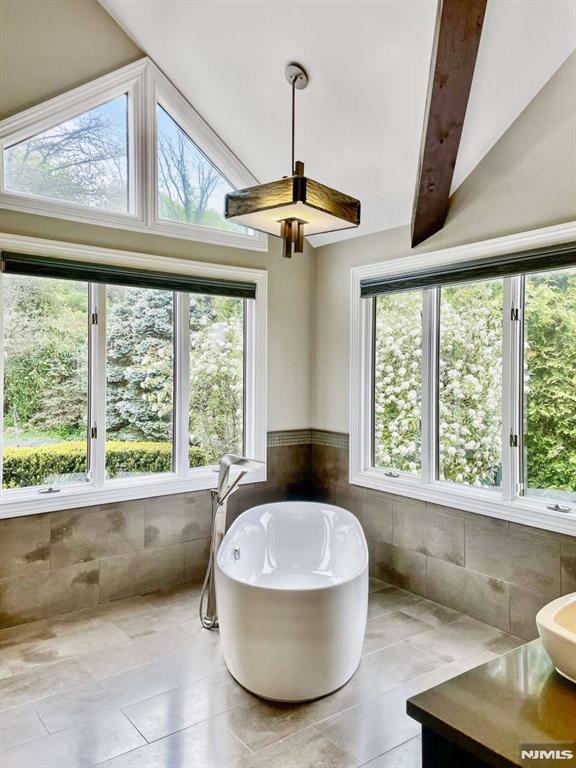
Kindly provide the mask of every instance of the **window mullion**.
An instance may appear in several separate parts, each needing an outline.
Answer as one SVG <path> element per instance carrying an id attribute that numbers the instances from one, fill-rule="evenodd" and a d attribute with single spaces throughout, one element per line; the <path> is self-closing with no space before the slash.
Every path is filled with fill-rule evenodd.
<path id="1" fill-rule="evenodd" d="M 175 325 L 174 346 L 174 470 L 178 475 L 183 477 L 187 475 L 189 470 L 189 373 L 190 339 L 190 323 L 189 319 L 190 305 L 190 297 L 188 293 L 176 292 L 174 302 L 174 321 Z"/>
<path id="2" fill-rule="evenodd" d="M 421 429 L 422 449 L 421 453 L 422 467 L 422 482 L 427 483 L 434 482 L 437 478 L 437 461 L 438 449 L 437 445 L 438 381 L 438 353 L 440 312 L 439 314 L 440 288 L 434 288 L 423 291 L 422 318 L 423 325 L 422 346 L 422 410 Z"/>
<path id="3" fill-rule="evenodd" d="M 504 278 L 503 356 L 502 367 L 502 495 L 504 500 L 512 500 L 518 495 L 521 479 L 520 475 L 521 431 L 521 357 L 522 353 L 521 330 L 523 313 L 521 303 L 522 277 Z"/>
<path id="4" fill-rule="evenodd" d="M 102 487 L 105 479 L 106 404 L 106 286 L 102 284 L 90 284 L 90 358 L 91 362 L 90 371 L 90 458 L 91 480 L 96 487 Z"/>
<path id="5" fill-rule="evenodd" d="M 2 501 L 4 493 L 3 480 L 3 456 L 4 452 L 3 448 L 4 424 L 4 366 L 5 362 L 4 351 L 4 304 L 5 300 L 4 287 L 4 275 L 0 269 L 0 401 L 2 404 L 2 408 L 0 408 L 0 434 L 2 438 L 0 441 L 0 502 Z"/>

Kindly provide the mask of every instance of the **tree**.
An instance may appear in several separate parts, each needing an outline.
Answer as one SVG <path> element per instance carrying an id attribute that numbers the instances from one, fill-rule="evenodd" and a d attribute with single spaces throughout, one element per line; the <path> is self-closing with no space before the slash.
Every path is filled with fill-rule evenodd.
<path id="1" fill-rule="evenodd" d="M 108 287 L 107 374 L 107 433 L 112 438 L 167 441 L 171 440 L 173 400 L 173 296 L 171 292 L 137 288 Z"/>
<path id="2" fill-rule="evenodd" d="M 534 489 L 555 488 L 570 492 L 576 491 L 576 268 L 526 277 L 525 342 L 525 402 L 527 478 L 528 487 Z"/>
<path id="3" fill-rule="evenodd" d="M 191 140 L 162 109 L 163 117 L 159 122 L 158 141 L 159 156 L 158 162 L 162 203 L 170 210 L 169 218 L 187 223 L 201 224 L 210 199 L 222 180 L 219 172 L 198 149 Z"/>
<path id="4" fill-rule="evenodd" d="M 107 434 L 113 439 L 171 441 L 173 398 L 173 365 L 172 294 L 166 291 L 132 288 L 109 288 L 107 394 Z M 215 462 L 223 452 L 241 449 L 243 401 L 243 301 L 238 299 L 204 295 L 190 295 L 190 402 L 189 421 L 190 445 L 206 451 Z"/>
<path id="5" fill-rule="evenodd" d="M 18 276 L 14 275 L 5 280 L 4 293 L 4 346 L 5 364 L 4 387 L 4 410 L 5 426 L 18 432 L 28 429 L 50 430 L 63 436 L 68 434 L 79 435 L 86 429 L 87 391 L 87 284 Z"/>
<path id="6" fill-rule="evenodd" d="M 127 169 L 126 96 L 116 99 L 7 149 L 5 153 L 5 171 L 7 188 L 12 191 L 71 202 L 88 206 L 116 210 L 127 210 Z"/>

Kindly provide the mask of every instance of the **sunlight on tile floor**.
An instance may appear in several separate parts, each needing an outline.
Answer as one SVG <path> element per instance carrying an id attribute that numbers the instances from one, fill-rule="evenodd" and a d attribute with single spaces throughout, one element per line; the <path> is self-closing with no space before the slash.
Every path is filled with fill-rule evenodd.
<path id="1" fill-rule="evenodd" d="M 521 640 L 457 612 L 372 578 L 369 617 L 362 663 L 352 680 L 335 694 L 305 705 L 288 705 L 263 702 L 243 689 L 228 675 L 221 656 L 217 634 L 201 629 L 198 618 L 199 585 L 121 600 L 71 614 L 0 631 L 0 768 L 54 768 L 102 765 L 112 768 L 416 768 L 420 766 L 419 725 L 405 714 L 405 699 L 521 644 Z"/>

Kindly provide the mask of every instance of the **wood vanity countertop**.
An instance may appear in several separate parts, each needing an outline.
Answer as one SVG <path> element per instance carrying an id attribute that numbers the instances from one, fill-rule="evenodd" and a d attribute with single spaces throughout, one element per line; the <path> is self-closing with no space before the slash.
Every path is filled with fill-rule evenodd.
<path id="1" fill-rule="evenodd" d="M 576 684 L 570 682 L 556 671 L 540 640 L 535 640 L 407 700 L 407 712 L 425 728 L 490 766 L 521 766 L 520 745 L 549 743 L 576 744 Z M 568 765 L 574 765 L 573 761 L 564 761 Z"/>

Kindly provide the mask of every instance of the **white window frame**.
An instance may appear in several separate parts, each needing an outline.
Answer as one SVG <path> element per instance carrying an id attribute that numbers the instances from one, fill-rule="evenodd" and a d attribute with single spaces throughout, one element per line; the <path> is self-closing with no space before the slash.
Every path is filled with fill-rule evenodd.
<path id="1" fill-rule="evenodd" d="M 169 81 L 149 58 L 145 57 L 138 61 L 15 115 L 0 121 L 0 208 L 60 218 L 103 226 L 259 251 L 267 251 L 267 236 L 260 232 L 241 233 L 190 224 L 163 221 L 157 217 L 157 133 L 156 104 L 160 103 L 235 189 L 256 185 L 258 181 L 198 113 Z M 95 208 L 8 191 L 5 186 L 3 173 L 5 148 L 30 138 L 124 94 L 128 95 L 128 175 L 129 209 L 126 213 Z"/>
<path id="2" fill-rule="evenodd" d="M 570 535 L 576 535 L 576 507 L 567 514 L 547 509 L 555 500 L 518 496 L 520 477 L 520 448 L 511 448 L 510 434 L 522 436 L 522 425 L 515 404 L 519 402 L 521 337 L 518 330 L 521 323 L 505 322 L 503 340 L 503 422 L 502 426 L 503 482 L 500 489 L 486 489 L 458 485 L 434 480 L 433 473 L 434 424 L 431 416 L 432 390 L 430 384 L 436 350 L 432 330 L 437 310 L 433 298 L 434 290 L 425 290 L 423 308 L 422 471 L 420 475 L 394 471 L 392 478 L 389 469 L 374 467 L 372 463 L 372 387 L 374 299 L 362 299 L 360 295 L 361 281 L 390 275 L 485 258 L 491 256 L 572 242 L 576 239 L 576 221 L 560 225 L 432 252 L 412 255 L 380 263 L 357 267 L 351 270 L 350 363 L 350 483 L 368 488 Z M 512 307 L 518 307 L 522 277 L 505 279 L 504 317 L 510 318 Z"/>
<path id="3" fill-rule="evenodd" d="M 0 489 L 0 519 L 58 510 L 214 488 L 216 484 L 215 467 L 188 468 L 187 454 L 188 428 L 188 316 L 189 298 L 187 294 L 177 295 L 174 312 L 178 317 L 175 345 L 175 368 L 179 380 L 174 405 L 175 438 L 174 442 L 175 460 L 173 472 L 127 479 L 104 480 L 106 430 L 105 409 L 106 362 L 105 285 L 93 285 L 90 300 L 90 310 L 98 309 L 98 324 L 91 327 L 90 340 L 92 358 L 91 375 L 92 390 L 90 424 L 97 427 L 96 436 L 92 438 L 92 454 L 96 459 L 88 482 L 60 486 L 56 494 L 39 494 L 40 488 Z M 245 321 L 244 448 L 246 455 L 266 463 L 267 426 L 267 270 L 222 265 L 93 247 L 0 233 L 0 249 L 15 252 L 140 269 L 165 271 L 193 276 L 251 282 L 256 284 L 256 299 L 246 301 Z M 242 482 L 256 483 L 266 481 L 266 464 L 261 468 L 251 472 Z M 0 387 L 3 387 L 3 354 L 0 349 Z M 0 344 L 3 337 L 3 321 L 0 313 Z M 0 292 L 4 277 L 0 273 Z M 0 436 L 4 425 L 0 424 Z"/>

